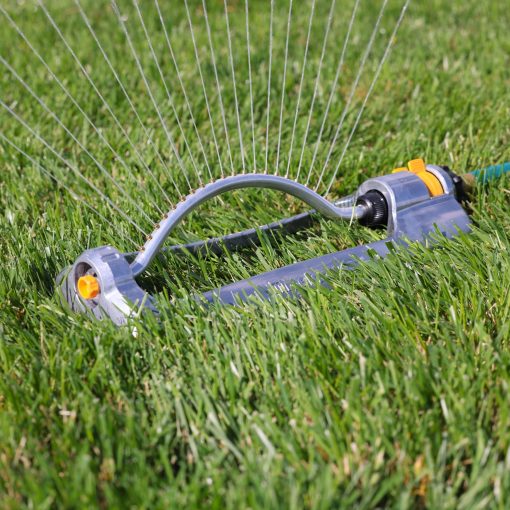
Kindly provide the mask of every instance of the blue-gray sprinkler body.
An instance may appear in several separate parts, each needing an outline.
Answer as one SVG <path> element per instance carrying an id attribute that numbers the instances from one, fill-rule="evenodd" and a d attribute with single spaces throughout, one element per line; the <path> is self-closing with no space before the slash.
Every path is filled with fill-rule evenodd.
<path id="1" fill-rule="evenodd" d="M 58 280 L 59 288 L 65 302 L 76 312 L 86 313 L 97 319 L 110 318 L 115 324 L 123 325 L 146 309 L 157 314 L 157 299 L 142 289 L 136 280 L 162 248 L 164 241 L 180 221 L 203 202 L 226 191 L 247 187 L 262 187 L 276 189 L 296 196 L 314 208 L 314 213 L 319 213 L 329 218 L 359 222 L 371 226 L 386 226 L 387 237 L 382 240 L 307 260 L 258 275 L 205 293 L 198 299 L 234 304 L 255 295 L 265 298 L 277 291 L 290 295 L 295 287 L 323 280 L 321 275 L 330 270 L 341 269 L 351 270 L 362 261 L 367 260 L 375 254 L 384 258 L 394 247 L 403 247 L 412 242 L 435 244 L 441 236 L 451 237 L 470 230 L 471 221 L 458 199 L 458 183 L 452 173 L 439 166 L 423 165 L 426 178 L 416 171 L 400 171 L 365 181 L 355 194 L 333 203 L 302 185 L 285 178 L 264 174 L 247 174 L 221 179 L 209 184 L 192 194 L 165 217 L 140 251 L 132 254 L 124 254 L 109 246 L 86 250 L 73 265 L 62 272 Z M 256 240 L 257 230 L 247 231 L 202 243 L 169 248 L 176 251 L 186 248 L 196 252 L 209 247 L 215 251 L 223 244 L 232 249 Z M 304 214 L 260 228 L 263 231 L 281 230 L 292 231 L 309 224 L 310 214 Z M 84 277 L 96 279 L 98 292 L 91 297 L 80 294 L 80 280 Z M 430 192 L 429 178 L 441 189 L 441 194 Z"/>

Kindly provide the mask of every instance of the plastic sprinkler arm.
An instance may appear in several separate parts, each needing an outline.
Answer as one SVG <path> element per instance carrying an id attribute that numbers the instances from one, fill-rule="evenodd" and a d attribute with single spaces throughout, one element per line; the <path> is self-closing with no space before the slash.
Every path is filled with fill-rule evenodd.
<path id="1" fill-rule="evenodd" d="M 140 250 L 131 264 L 131 268 L 134 278 L 142 273 L 160 250 L 163 244 L 170 233 L 187 215 L 203 203 L 208 200 L 226 192 L 243 188 L 267 188 L 281 191 L 294 196 L 311 206 L 327 218 L 348 220 L 359 219 L 364 215 L 366 208 L 364 204 L 359 204 L 346 206 L 338 206 L 305 186 L 289 179 L 279 176 L 263 174 L 243 174 L 223 178 L 208 184 L 188 196 L 185 201 L 181 202 L 158 223 L 155 230 L 148 238 L 146 243 Z"/>
<path id="2" fill-rule="evenodd" d="M 239 232 L 228 234 L 224 236 L 190 243 L 170 246 L 160 251 L 171 252 L 175 254 L 198 254 L 205 255 L 209 253 L 220 254 L 225 251 L 231 252 L 260 244 L 260 234 L 277 233 L 281 235 L 293 234 L 299 231 L 311 227 L 318 219 L 317 210 L 312 210 L 265 225 Z M 467 194 L 472 192 L 477 183 L 484 184 L 500 177 L 510 171 L 510 161 L 502 164 L 495 165 L 473 171 L 462 175 L 463 191 Z M 351 207 L 356 201 L 356 196 L 353 194 L 333 202 L 338 207 Z M 127 257 L 134 258 L 139 252 L 126 254 Z"/>
<path id="3" fill-rule="evenodd" d="M 225 252 L 234 252 L 247 247 L 251 247 L 259 245 L 261 240 L 261 235 L 275 234 L 282 235 L 286 235 L 293 234 L 311 227 L 314 223 L 318 221 L 319 213 L 314 209 L 289 217 L 284 218 L 270 223 L 245 230 L 228 234 L 220 237 L 216 237 L 205 240 L 201 240 L 185 244 L 170 245 L 159 250 L 164 253 L 172 253 L 178 255 L 201 255 L 214 254 L 218 255 Z M 354 193 L 333 202 L 336 207 L 343 208 L 352 208 L 355 204 L 357 198 Z M 126 258 L 132 260 L 138 255 L 138 252 L 124 253 Z"/>

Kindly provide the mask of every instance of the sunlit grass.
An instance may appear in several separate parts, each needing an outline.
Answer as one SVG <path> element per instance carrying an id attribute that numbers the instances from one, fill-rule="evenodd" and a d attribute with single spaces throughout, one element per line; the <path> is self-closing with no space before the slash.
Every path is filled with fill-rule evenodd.
<path id="1" fill-rule="evenodd" d="M 330 274 L 331 288 L 307 289 L 300 300 L 203 309 L 186 296 L 259 272 L 373 239 L 379 234 L 326 221 L 304 234 L 268 242 L 253 250 L 201 259 L 169 257 L 149 270 L 160 292 L 161 322 L 147 318 L 137 326 L 138 334 L 67 313 L 54 296 L 54 277 L 86 248 L 108 243 L 126 251 L 134 248 L 121 235 L 138 236 L 115 212 L 86 189 L 5 112 L 0 113 L 1 131 L 61 178 L 112 221 L 109 226 L 3 143 L 0 150 L 0 507 L 206 508 L 353 508 L 507 508 L 510 488 L 510 371 L 510 264 L 509 179 L 477 192 L 473 200 L 474 232 L 430 250 L 420 246 L 347 273 Z M 417 156 L 462 171 L 510 159 L 509 12 L 504 2 L 436 1 L 413 5 L 344 163 L 334 196 L 352 191 L 366 177 L 388 171 Z M 0 52 L 24 75 L 54 110 L 156 218 L 149 201 L 164 203 L 153 184 L 146 195 L 123 171 L 3 19 Z M 229 195 L 191 215 L 179 239 L 204 237 L 267 222 L 297 210 L 297 204 L 277 194 L 249 192 Z M 94 119 L 134 166 L 134 156 L 41 14 L 30 2 L 6 2 L 6 7 L 83 104 L 89 105 Z M 7 71 L 0 76 L 0 95 L 137 220 L 142 221 L 85 157 L 29 99 Z M 84 60 L 134 140 L 143 147 L 144 137 L 99 58 L 71 2 L 47 2 Z M 93 1 L 83 3 L 97 26 L 143 116 L 170 163 L 171 155 L 149 99 L 125 54 L 117 28 L 109 33 L 111 10 Z M 161 1 L 175 31 L 174 41 L 202 134 L 208 121 L 181 10 Z M 264 160 L 265 45 L 253 44 L 259 164 Z M 377 8 L 362 2 L 358 44 L 348 58 L 345 78 L 338 95 L 345 97 Z M 266 2 L 254 2 L 253 39 L 267 35 Z M 306 30 L 306 9 L 296 1 L 296 26 Z M 149 18 L 159 52 L 166 50 L 154 17 Z M 211 11 L 212 24 L 222 26 L 220 2 Z M 165 172 L 147 150 L 152 167 L 166 185 Z M 334 76 L 334 54 L 328 51 L 326 78 Z M 337 23 L 344 28 L 352 4 L 339 2 L 346 15 Z M 249 107 L 243 109 L 243 131 L 250 133 Z M 282 54 L 275 56 L 274 72 L 281 80 Z M 318 18 L 324 22 L 329 2 L 319 3 Z M 295 48 L 293 74 L 299 78 L 299 47 Z M 278 26 L 284 26 L 285 4 L 279 3 Z M 186 110 L 182 95 L 174 94 L 178 111 Z M 233 17 L 242 15 L 243 3 L 234 3 Z M 213 119 L 220 121 L 218 101 L 213 101 Z M 310 137 L 315 140 L 320 124 L 314 120 Z M 331 141 L 335 124 L 332 119 L 325 138 Z M 341 113 L 342 100 L 334 104 L 334 119 Z M 201 153 L 189 126 L 194 154 Z M 324 144 L 318 157 L 322 163 L 329 147 Z M 389 29 L 399 6 L 393 2 Z M 239 100 L 245 106 L 247 87 L 243 87 Z M 308 76 L 306 101 L 314 83 Z M 327 98 L 322 96 L 317 109 L 322 112 Z M 207 150 L 212 162 L 215 152 L 211 142 Z M 225 103 L 231 105 L 231 92 L 225 91 Z M 343 43 L 343 30 L 332 45 Z M 232 152 L 240 167 L 239 150 Z"/>

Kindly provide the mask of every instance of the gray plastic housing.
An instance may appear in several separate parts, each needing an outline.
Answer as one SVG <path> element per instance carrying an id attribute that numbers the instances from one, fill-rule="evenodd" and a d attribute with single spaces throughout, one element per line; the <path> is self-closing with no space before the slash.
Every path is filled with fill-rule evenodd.
<path id="1" fill-rule="evenodd" d="M 267 299 L 275 290 L 291 295 L 294 287 L 316 281 L 323 282 L 321 275 L 327 271 L 338 269 L 352 270 L 361 261 L 370 259 L 373 253 L 385 258 L 393 247 L 405 247 L 409 242 L 436 243 L 439 234 L 450 238 L 461 232 L 469 232 L 471 225 L 469 217 L 455 197 L 455 191 L 451 177 L 438 166 L 428 165 L 427 170 L 435 175 L 441 183 L 444 191 L 443 195 L 432 197 L 423 181 L 413 173 L 404 171 L 366 180 L 357 191 L 357 196 L 373 190 L 380 192 L 386 200 L 389 214 L 386 239 L 303 261 L 249 278 L 205 293 L 196 297 L 207 302 L 218 301 L 225 304 L 233 304 L 247 299 L 254 295 Z M 168 215 L 167 222 L 154 241 L 149 254 L 142 252 L 131 254 L 136 259 L 129 264 L 126 255 L 109 246 L 86 250 L 73 265 L 59 275 L 58 286 L 62 298 L 75 312 L 86 313 L 97 319 L 110 318 L 115 324 L 122 325 L 145 309 L 157 313 L 157 301 L 137 284 L 136 278 L 160 249 L 167 235 L 186 214 L 205 200 L 226 190 L 242 188 L 242 176 L 236 176 L 235 182 L 226 182 L 217 181 L 206 187 L 172 216 Z M 247 186 L 271 187 L 292 193 L 313 206 L 328 217 L 347 220 L 361 218 L 364 213 L 360 206 L 340 207 L 325 200 L 304 187 L 293 182 L 287 187 L 281 178 L 263 175 L 259 176 L 247 175 Z M 85 274 L 92 274 L 98 278 L 101 291 L 96 299 L 84 300 L 79 295 L 76 288 L 77 280 Z M 348 203 L 354 204 L 351 198 Z"/>

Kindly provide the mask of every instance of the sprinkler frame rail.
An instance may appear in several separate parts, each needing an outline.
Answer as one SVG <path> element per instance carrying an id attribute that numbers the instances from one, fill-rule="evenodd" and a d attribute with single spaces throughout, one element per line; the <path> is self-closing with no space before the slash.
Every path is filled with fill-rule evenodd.
<path id="1" fill-rule="evenodd" d="M 169 234 L 187 215 L 201 204 L 222 193 L 237 189 L 252 187 L 274 189 L 293 195 L 311 206 L 315 210 L 260 227 L 261 232 L 275 231 L 293 232 L 310 225 L 314 212 L 329 218 L 358 222 L 369 227 L 385 227 L 387 232 L 385 239 L 300 262 L 258 275 L 196 296 L 198 301 L 232 304 L 247 300 L 252 295 L 268 299 L 276 291 L 288 296 L 299 294 L 298 286 L 316 282 L 327 285 L 322 275 L 333 269 L 351 270 L 362 261 L 369 260 L 375 256 L 384 257 L 396 248 L 404 248 L 411 242 L 433 245 L 443 236 L 450 238 L 471 229 L 471 220 L 461 204 L 466 198 L 465 191 L 477 181 L 484 182 L 510 170 L 510 166 L 501 165 L 467 174 L 461 178 L 445 167 L 427 165 L 421 160 L 411 160 L 407 167 L 396 169 L 392 173 L 365 181 L 354 194 L 332 203 L 305 186 L 286 178 L 265 174 L 243 174 L 214 181 L 190 195 L 165 216 L 139 252 L 127 254 L 108 246 L 89 249 L 82 253 L 73 265 L 62 271 L 57 279 L 58 288 L 63 301 L 74 311 L 87 314 L 97 319 L 108 318 L 118 325 L 125 324 L 145 310 L 158 314 L 157 299 L 141 288 L 135 280 L 147 267 L 162 247 Z M 256 242 L 260 231 L 251 229 L 220 238 L 184 245 L 171 246 L 169 250 L 176 252 L 220 251 L 224 249 L 236 249 Z"/>

